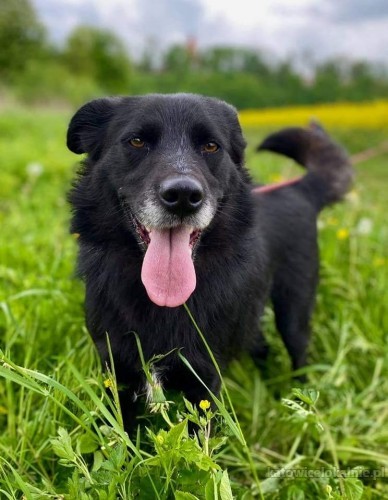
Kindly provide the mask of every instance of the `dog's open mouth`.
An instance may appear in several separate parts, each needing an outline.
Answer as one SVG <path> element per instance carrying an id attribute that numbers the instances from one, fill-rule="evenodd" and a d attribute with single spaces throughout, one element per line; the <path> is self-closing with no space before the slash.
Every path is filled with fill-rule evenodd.
<path id="1" fill-rule="evenodd" d="M 160 306 L 177 307 L 183 304 L 193 292 L 196 286 L 196 275 L 193 260 L 193 252 L 200 239 L 202 231 L 191 227 L 182 225 L 170 228 L 147 228 L 133 217 L 135 230 L 146 249 L 141 272 L 141 278 L 151 301 Z"/>
<path id="2" fill-rule="evenodd" d="M 147 248 L 150 243 L 150 233 L 154 230 L 147 228 L 143 225 L 134 217 L 132 217 L 133 223 L 136 231 L 142 243 L 144 243 Z M 194 250 L 201 237 L 202 231 L 203 230 L 190 228 L 193 230 L 190 234 L 189 244 L 193 251 Z"/>

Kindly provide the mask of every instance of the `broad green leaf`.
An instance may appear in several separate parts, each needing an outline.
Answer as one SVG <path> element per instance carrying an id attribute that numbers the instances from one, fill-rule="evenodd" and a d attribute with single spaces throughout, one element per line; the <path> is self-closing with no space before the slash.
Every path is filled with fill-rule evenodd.
<path id="1" fill-rule="evenodd" d="M 74 461 L 76 456 L 71 443 L 71 438 L 66 429 L 61 427 L 58 431 L 59 438 L 51 440 L 52 447 L 57 456 L 65 460 Z"/>
<path id="2" fill-rule="evenodd" d="M 305 389 L 293 388 L 292 390 L 292 394 L 299 399 L 305 403 L 310 406 L 314 406 L 318 400 L 320 394 L 317 390 L 310 388 Z"/>
<path id="3" fill-rule="evenodd" d="M 199 498 L 191 493 L 179 491 L 176 491 L 175 494 L 175 500 L 199 500 Z"/>
<path id="4" fill-rule="evenodd" d="M 77 441 L 77 450 L 78 450 L 80 454 L 86 454 L 95 452 L 98 449 L 99 445 L 96 439 L 94 439 L 91 435 L 87 434 L 83 434 Z"/>
<path id="5" fill-rule="evenodd" d="M 217 494 L 217 486 L 214 477 L 211 477 L 206 484 L 205 489 L 205 500 L 216 500 L 218 495 Z"/>
<path id="6" fill-rule="evenodd" d="M 171 428 L 167 435 L 167 444 L 170 446 L 178 446 L 184 436 L 188 437 L 187 436 L 187 420 L 185 419 L 180 423 Z"/>
<path id="7" fill-rule="evenodd" d="M 348 477 L 344 479 L 344 487 L 346 494 L 349 499 L 350 500 L 359 500 L 361 499 L 363 495 L 364 487 L 360 479 Z"/>
<path id="8" fill-rule="evenodd" d="M 233 496 L 232 492 L 229 478 L 227 470 L 225 470 L 222 475 L 220 483 L 220 496 L 221 500 L 233 500 Z"/>
<path id="9" fill-rule="evenodd" d="M 101 451 L 100 452 L 99 450 L 94 452 L 94 458 L 92 470 L 93 472 L 97 472 L 100 468 L 104 460 L 104 457 Z"/>

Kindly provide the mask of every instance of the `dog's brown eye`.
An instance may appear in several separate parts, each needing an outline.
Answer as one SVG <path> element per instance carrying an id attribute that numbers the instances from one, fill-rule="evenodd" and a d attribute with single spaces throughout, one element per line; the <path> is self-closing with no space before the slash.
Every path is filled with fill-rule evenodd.
<path id="1" fill-rule="evenodd" d="M 218 144 L 214 142 L 210 142 L 202 146 L 202 151 L 206 153 L 215 153 L 219 148 Z"/>
<path id="2" fill-rule="evenodd" d="M 145 145 L 145 141 L 138 137 L 134 137 L 129 140 L 130 145 L 134 147 L 139 149 L 144 147 Z"/>

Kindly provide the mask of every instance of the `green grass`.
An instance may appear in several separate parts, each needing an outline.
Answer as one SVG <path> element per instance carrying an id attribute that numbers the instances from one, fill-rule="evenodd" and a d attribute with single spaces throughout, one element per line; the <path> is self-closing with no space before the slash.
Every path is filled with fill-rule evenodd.
<path id="1" fill-rule="evenodd" d="M 105 391 L 115 391 L 113 375 L 103 374 L 83 321 L 83 285 L 73 276 L 76 243 L 68 233 L 69 211 L 65 197 L 78 159 L 66 150 L 64 139 L 69 112 L 14 110 L 5 111 L 0 118 L 0 351 L 0 498 L 19 499 L 63 498 L 70 499 L 163 498 L 192 499 L 266 498 L 271 499 L 349 498 L 387 498 L 388 489 L 381 472 L 388 467 L 387 297 L 387 157 L 379 157 L 359 165 L 355 189 L 347 201 L 327 210 L 320 216 L 321 277 L 310 352 L 309 383 L 294 391 L 288 357 L 275 330 L 270 308 L 263 319 L 272 350 L 264 378 L 247 358 L 233 363 L 225 377 L 225 390 L 215 415 L 206 410 L 194 410 L 177 396 L 169 408 L 163 400 L 156 415 L 146 411 L 136 436 L 127 437 L 120 425 L 120 416 Z M 292 175 L 299 170 L 285 159 L 265 154 L 255 156 L 253 149 L 265 132 L 261 130 L 246 130 L 249 141 L 248 160 L 255 177 L 269 182 L 275 174 Z M 333 131 L 354 153 L 376 143 L 376 133 L 359 130 Z M 200 440 L 188 436 L 187 420 L 197 421 L 201 427 Z M 210 420 L 216 429 L 215 435 L 209 435 Z M 379 130 L 377 136 L 385 138 L 388 134 Z"/>

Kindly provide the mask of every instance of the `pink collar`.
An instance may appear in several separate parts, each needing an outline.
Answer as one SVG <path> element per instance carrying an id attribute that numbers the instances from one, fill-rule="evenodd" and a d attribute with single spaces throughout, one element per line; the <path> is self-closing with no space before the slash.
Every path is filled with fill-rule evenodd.
<path id="1" fill-rule="evenodd" d="M 255 187 L 250 191 L 255 194 L 260 194 L 270 192 L 296 183 L 302 179 L 302 177 L 297 177 L 297 178 L 272 184 Z"/>

